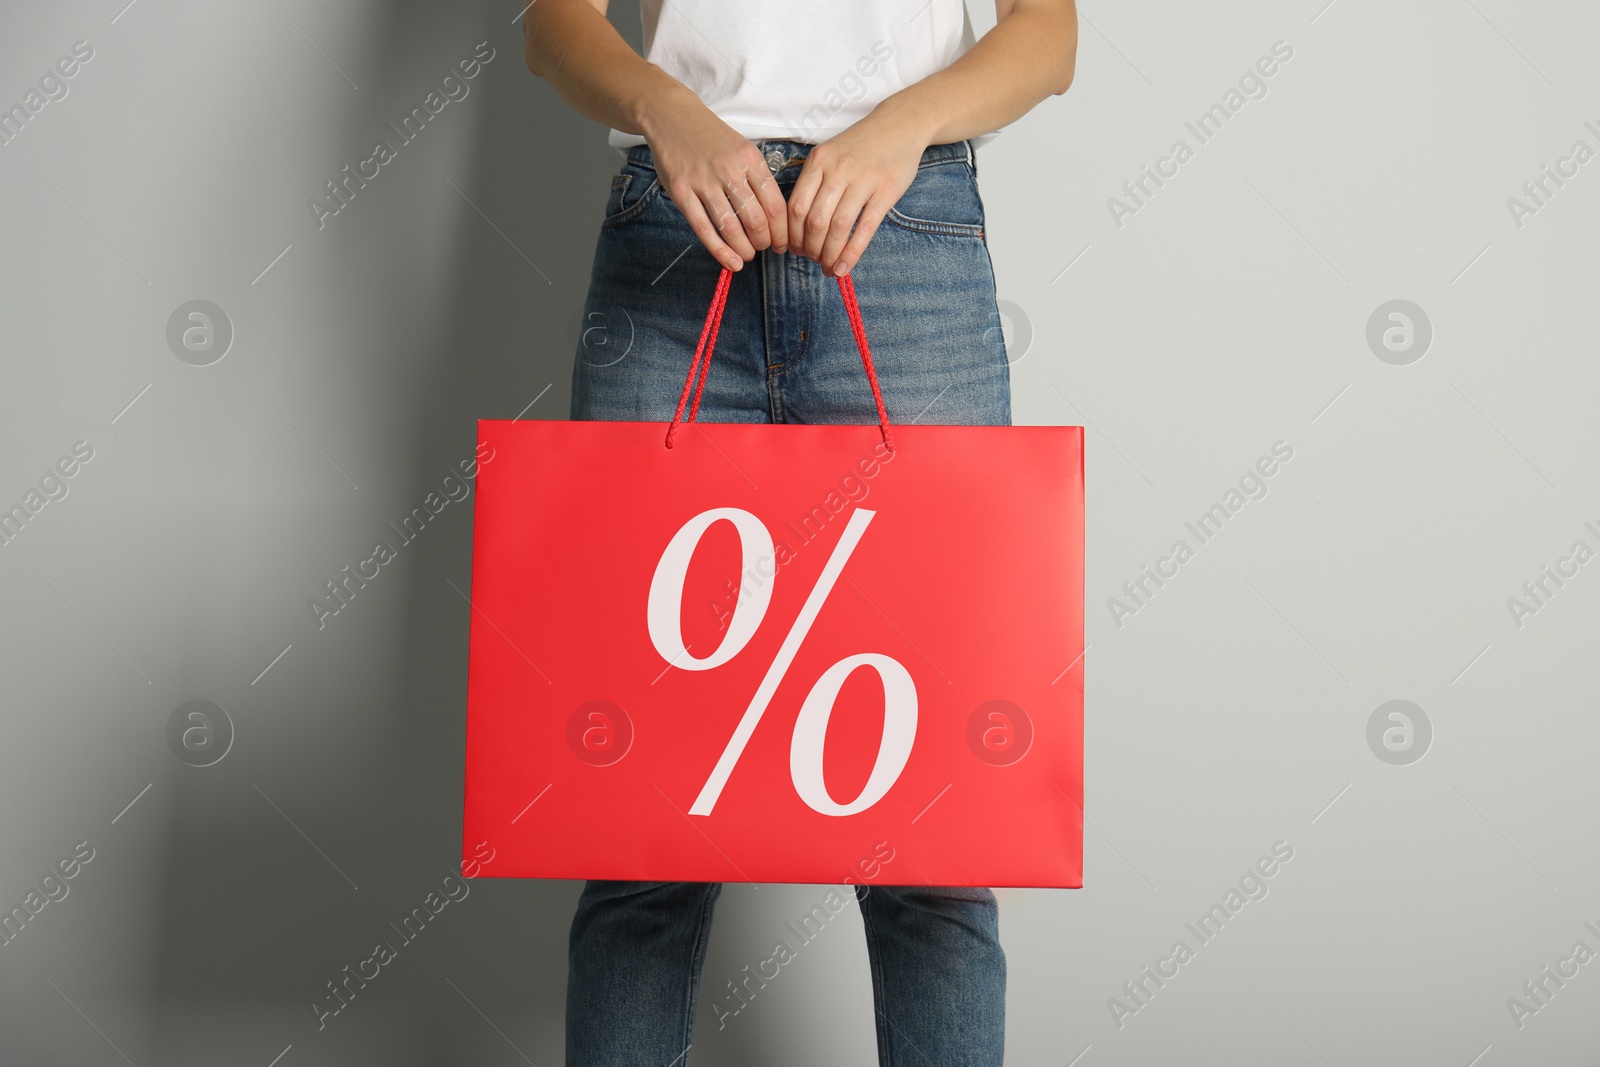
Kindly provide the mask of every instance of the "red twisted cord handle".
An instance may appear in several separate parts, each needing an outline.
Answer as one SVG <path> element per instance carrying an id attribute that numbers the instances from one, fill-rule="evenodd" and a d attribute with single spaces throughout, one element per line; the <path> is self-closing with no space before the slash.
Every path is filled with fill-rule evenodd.
<path id="1" fill-rule="evenodd" d="M 895 448 L 890 430 L 889 420 L 877 376 L 851 276 L 847 274 L 836 277 L 872 392 L 879 417 L 880 430 L 885 446 L 892 452 Z"/>
<path id="2" fill-rule="evenodd" d="M 665 444 L 670 450 L 680 420 L 690 424 L 695 420 L 708 376 L 718 332 L 725 308 L 732 277 L 732 270 L 722 268 L 716 288 L 679 401 L 666 434 Z M 840 275 L 837 279 L 852 330 L 873 395 L 879 418 L 880 433 L 886 446 L 891 452 L 895 449 L 888 416 L 871 354 L 852 279 L 849 275 Z M 682 418 L 692 390 L 695 395 L 686 420 Z"/>

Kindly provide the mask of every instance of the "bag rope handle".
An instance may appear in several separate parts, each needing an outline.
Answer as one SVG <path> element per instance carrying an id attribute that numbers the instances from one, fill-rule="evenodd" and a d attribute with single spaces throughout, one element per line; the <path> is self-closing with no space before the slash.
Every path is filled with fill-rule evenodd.
<path id="1" fill-rule="evenodd" d="M 670 449 L 680 420 L 686 423 L 694 422 L 700 405 L 729 291 L 733 272 L 727 268 L 722 268 L 712 300 L 680 398 L 666 434 L 665 446 Z M 885 445 L 892 453 L 895 449 L 889 421 L 859 307 L 852 278 L 848 275 L 840 275 L 837 279 L 851 327 L 873 395 L 879 418 L 880 432 Z M 686 419 L 682 418 L 692 390 L 694 396 Z"/>

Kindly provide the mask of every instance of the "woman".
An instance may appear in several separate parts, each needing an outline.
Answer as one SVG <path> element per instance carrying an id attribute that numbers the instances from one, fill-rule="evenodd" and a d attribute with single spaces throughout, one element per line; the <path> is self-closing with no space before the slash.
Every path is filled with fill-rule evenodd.
<path id="1" fill-rule="evenodd" d="M 891 421 L 1002 425 L 1010 423 L 1009 378 L 977 185 L 975 148 L 1047 96 L 1065 92 L 1073 79 L 1077 26 L 1072 0 L 997 0 L 997 27 L 975 42 L 962 0 L 670 0 L 641 0 L 646 56 L 636 55 L 605 19 L 607 0 L 538 0 L 525 11 L 525 60 L 579 112 L 612 127 L 609 141 L 627 157 L 610 188 L 583 319 L 589 328 L 630 323 L 631 344 L 622 358 L 580 342 L 573 378 L 572 418 L 666 422 L 672 418 L 721 269 L 734 273 L 700 416 L 710 422 L 875 422 L 877 414 L 835 278 L 852 274 Z M 721 884 L 590 881 L 583 892 L 571 928 L 567 1012 L 567 1062 L 574 1067 L 675 1067 L 687 1061 L 710 922 Z M 872 967 L 880 1064 L 998 1065 L 1003 1057 L 1005 967 L 993 893 L 986 888 L 857 887 Z"/>

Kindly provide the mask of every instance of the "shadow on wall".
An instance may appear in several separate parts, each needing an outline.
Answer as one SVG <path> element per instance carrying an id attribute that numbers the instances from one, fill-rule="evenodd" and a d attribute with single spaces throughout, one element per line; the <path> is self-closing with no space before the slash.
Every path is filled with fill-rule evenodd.
<path id="1" fill-rule="evenodd" d="M 279 680 L 274 712 L 305 736 L 297 766 L 254 766 L 248 745 L 235 752 L 230 800 L 239 796 L 239 778 L 278 783 L 268 805 L 219 825 L 205 810 L 218 802 L 212 779 L 179 774 L 161 910 L 152 938 L 160 945 L 154 995 L 161 1010 L 157 1045 L 176 1063 L 267 1062 L 292 1044 L 283 1066 L 517 1062 L 507 1044 L 535 1063 L 560 1062 L 567 931 L 578 883 L 451 879 L 460 859 L 471 532 L 470 498 L 403 551 L 404 615 L 387 630 L 389 646 L 345 653 L 321 654 L 320 667 Z M 407 105 L 420 86 L 418 63 L 385 62 L 385 57 L 428 55 L 441 71 L 485 39 L 497 55 L 476 80 L 470 162 L 453 166 L 463 203 L 453 259 L 437 268 L 435 336 L 409 387 L 423 401 L 409 412 L 411 453 L 392 457 L 394 481 L 409 480 L 419 501 L 474 450 L 477 418 L 512 418 L 539 396 L 526 418 L 565 418 L 577 328 L 609 178 L 621 164 L 602 127 L 576 114 L 522 63 L 521 24 L 503 4 L 441 5 L 399 0 L 371 23 L 372 54 L 360 97 Z M 611 14 L 637 48 L 640 35 L 635 5 L 618 1 Z M 376 724 L 359 738 L 337 728 L 342 719 Z M 363 143 L 373 123 L 351 121 L 350 144 Z M 403 205 L 408 211 L 438 210 L 439 200 Z M 376 271 L 369 250 L 354 273 Z M 291 835 L 283 819 L 292 818 L 306 840 Z M 374 956 L 380 942 L 392 947 L 391 958 Z"/>

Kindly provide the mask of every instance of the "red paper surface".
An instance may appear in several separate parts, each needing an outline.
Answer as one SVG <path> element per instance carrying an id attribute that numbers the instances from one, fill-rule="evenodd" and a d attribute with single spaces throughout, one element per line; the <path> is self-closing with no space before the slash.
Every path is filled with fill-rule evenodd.
<path id="1" fill-rule="evenodd" d="M 681 428 L 670 451 L 657 423 L 481 421 L 474 538 L 463 853 L 485 840 L 497 850 L 491 876 L 660 880 L 1080 887 L 1082 870 L 1083 478 L 1082 428 L 896 426 L 891 454 L 874 426 L 692 424 Z M 806 699 L 820 679 L 852 656 L 874 665 L 842 666 L 836 699 Z M 683 538 L 666 566 L 661 561 L 682 529 L 713 509 L 730 509 Z M 737 757 L 727 751 L 741 724 L 754 722 Z M 759 690 L 769 697 L 757 720 L 749 712 Z M 772 669 L 786 645 L 793 659 Z"/>

